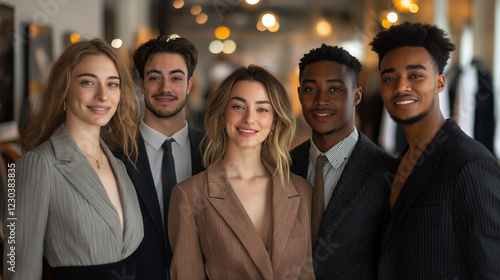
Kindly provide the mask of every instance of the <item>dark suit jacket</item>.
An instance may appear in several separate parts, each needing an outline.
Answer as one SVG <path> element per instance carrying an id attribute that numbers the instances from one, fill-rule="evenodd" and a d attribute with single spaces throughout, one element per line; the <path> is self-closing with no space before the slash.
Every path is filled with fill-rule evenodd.
<path id="1" fill-rule="evenodd" d="M 295 279 L 307 280 L 314 279 L 314 273 L 312 269 L 310 226 L 312 192 L 310 183 L 296 175 L 291 174 L 289 183 L 282 184 L 277 175 L 272 176 L 272 241 L 270 253 L 267 251 L 265 245 L 240 201 L 230 184 L 223 163 L 219 162 L 205 171 L 175 186 L 172 192 L 169 214 L 169 238 L 174 253 L 171 268 L 171 279 L 191 280 L 218 279 L 224 280 Z M 266 165 L 270 174 L 275 174 L 274 169 Z"/>
<path id="2" fill-rule="evenodd" d="M 409 176 L 399 195 L 389 221 L 382 243 L 379 275 L 380 279 L 500 279 L 500 167 L 489 151 L 477 142 L 466 135 L 453 120 L 449 119 L 428 145 Z"/>
<path id="3" fill-rule="evenodd" d="M 144 238 L 136 252 L 137 256 L 137 280 L 150 279 L 167 279 L 170 264 L 172 257 L 172 253 L 168 241 L 168 237 L 164 230 L 158 199 L 145 147 L 144 140 L 139 132 L 138 141 L 138 157 L 136 166 L 137 171 L 128 160 L 123 158 L 123 154 L 114 153 L 118 158 L 122 159 L 131 178 L 137 192 L 144 223 Z M 204 134 L 189 127 L 189 137 L 191 149 L 192 171 L 194 175 L 204 170 L 199 147 Z"/>
<path id="4" fill-rule="evenodd" d="M 313 250 L 313 258 L 315 274 L 317 279 L 376 279 L 379 251 L 379 247 L 384 219 L 388 214 L 388 203 L 389 191 L 397 164 L 397 160 L 377 146 L 364 135 L 359 132 L 359 138 L 348 162 L 339 180 L 324 214 L 317 246 Z M 290 171 L 306 178 L 309 160 L 310 141 L 308 140 L 291 151 L 293 164 Z"/>

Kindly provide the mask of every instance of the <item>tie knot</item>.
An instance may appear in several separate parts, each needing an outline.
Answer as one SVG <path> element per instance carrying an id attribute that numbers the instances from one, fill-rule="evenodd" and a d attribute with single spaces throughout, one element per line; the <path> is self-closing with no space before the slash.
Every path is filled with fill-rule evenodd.
<path id="1" fill-rule="evenodd" d="M 323 167 L 327 160 L 327 157 L 325 155 L 321 155 L 319 156 L 318 156 L 316 160 L 316 164 L 317 168 L 319 167 L 323 168 Z"/>
<path id="2" fill-rule="evenodd" d="M 162 146 L 164 150 L 165 151 L 169 151 L 173 150 L 171 148 L 171 143 L 175 141 L 172 137 L 171 139 L 169 139 L 165 140 L 163 144 L 162 145 Z"/>

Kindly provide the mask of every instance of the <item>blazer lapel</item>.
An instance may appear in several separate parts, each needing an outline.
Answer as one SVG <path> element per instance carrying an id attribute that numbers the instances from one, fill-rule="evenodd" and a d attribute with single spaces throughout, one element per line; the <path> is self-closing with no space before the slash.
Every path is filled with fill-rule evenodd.
<path id="1" fill-rule="evenodd" d="M 372 166 L 366 163 L 365 155 L 364 151 L 366 148 L 364 136 L 360 132 L 358 141 L 349 159 L 339 180 L 332 196 L 325 211 L 318 240 L 318 246 L 329 246 L 324 242 L 331 240 L 331 236 L 336 230 L 340 224 L 356 204 L 358 200 L 369 185 L 371 178 L 371 172 Z"/>
<path id="2" fill-rule="evenodd" d="M 195 175 L 205 170 L 202 163 L 201 153 L 202 149 L 201 149 L 200 145 L 202 141 L 203 135 L 202 133 L 195 130 L 190 127 L 188 127 L 188 135 L 190 140 L 191 156 L 192 171 L 192 175 Z"/>
<path id="3" fill-rule="evenodd" d="M 122 227 L 115 209 L 111 203 L 101 181 L 83 153 L 80 150 L 63 124 L 55 132 L 50 138 L 55 152 L 55 157 L 58 162 L 55 166 L 67 180 L 69 184 L 73 186 L 102 217 L 104 221 L 109 224 L 111 230 L 117 239 L 123 240 L 123 236 Z M 80 172 L 75 172 L 76 169 Z"/>
<path id="4" fill-rule="evenodd" d="M 290 170 L 291 172 L 300 176 L 306 179 L 307 179 L 307 173 L 309 161 L 310 140 L 307 140 L 292 150 L 291 154 L 292 160 L 292 165 Z"/>
<path id="5" fill-rule="evenodd" d="M 381 252 L 383 253 L 393 238 L 405 213 L 432 176 L 441 163 L 441 158 L 442 152 L 451 138 L 453 138 L 460 130 L 458 126 L 454 121 L 449 119 L 428 145 L 416 163 L 398 197 L 388 223 L 385 234 L 382 240 Z M 400 159 L 403 156 L 407 149 L 401 153 Z"/>
<path id="6" fill-rule="evenodd" d="M 133 193 L 134 189 L 129 189 L 129 183 L 127 183 L 127 178 L 128 176 L 122 166 L 118 165 L 118 159 L 115 158 L 111 152 L 107 147 L 104 141 L 101 138 L 101 145 L 105 153 L 114 172 L 118 185 L 122 204 L 124 224 L 123 227 L 123 240 L 124 244 L 129 244 L 132 240 L 134 236 L 135 228 L 130 228 L 138 223 L 131 222 L 139 218 L 135 213 L 137 212 L 131 208 L 135 206 L 131 202 L 132 197 L 130 194 L 131 190 Z M 126 246 L 123 247 L 124 253 L 127 248 Z"/>
<path id="7" fill-rule="evenodd" d="M 207 170 L 208 182 L 209 201 L 214 208 L 221 216 L 228 225 L 233 231 L 247 251 L 255 264 L 262 274 L 264 279 L 273 279 L 273 274 L 270 259 L 262 241 L 253 224 L 234 191 L 230 186 L 224 166 L 221 161 Z"/>
<path id="8" fill-rule="evenodd" d="M 285 249 L 290 236 L 292 227 L 295 221 L 300 203 L 300 197 L 292 182 L 286 185 L 282 184 L 277 176 L 273 176 L 273 228 L 272 259 L 273 268 L 282 258 L 283 254 L 285 254 Z M 271 174 L 275 172 L 268 166 L 266 166 Z"/>
<path id="9" fill-rule="evenodd" d="M 161 213 L 158 198 L 150 168 L 149 162 L 146 150 L 144 140 L 139 132 L 137 144 L 138 144 L 138 157 L 136 166 L 137 170 L 128 162 L 125 164 L 129 175 L 132 181 L 133 182 L 139 198 L 143 201 L 143 204 L 147 210 L 149 216 L 151 216 L 157 230 L 165 240 L 165 235 Z M 127 159 L 123 160 L 127 162 Z"/>

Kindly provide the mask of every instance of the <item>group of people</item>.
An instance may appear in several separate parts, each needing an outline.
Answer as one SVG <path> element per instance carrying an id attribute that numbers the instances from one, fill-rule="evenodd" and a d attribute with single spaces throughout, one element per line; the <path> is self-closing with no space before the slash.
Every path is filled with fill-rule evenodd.
<path id="1" fill-rule="evenodd" d="M 406 22 L 378 33 L 370 44 L 379 57 L 382 99 L 393 120 L 401 124 L 409 144 L 397 159 L 380 148 L 354 127 L 355 109 L 363 97 L 358 78 L 362 67 L 360 61 L 340 47 L 323 45 L 304 55 L 300 61 L 298 94 L 304 118 L 313 131 L 310 139 L 289 151 L 295 128 L 295 118 L 287 92 L 275 76 L 260 66 L 252 65 L 238 68 L 209 93 L 206 106 L 205 135 L 188 126 L 184 107 L 192 85 L 199 50 L 186 38 L 170 39 L 162 36 L 142 44 L 133 54 L 134 66 L 139 75 L 138 85 L 146 103 L 144 117 L 139 119 L 133 81 L 123 62 L 107 44 L 98 39 L 75 43 L 67 47 L 53 67 L 43 97 L 43 108 L 20 138 L 25 153 L 16 163 L 16 200 L 15 273 L 3 262 L 4 279 L 42 279 L 44 257 L 56 279 L 500 279 L 500 167 L 493 155 L 476 141 L 466 136 L 452 119 L 445 120 L 440 110 L 438 94 L 443 90 L 446 81 L 443 70 L 455 47 L 443 31 L 434 25 Z M 11 245 L 4 244 L 4 260 Z"/>

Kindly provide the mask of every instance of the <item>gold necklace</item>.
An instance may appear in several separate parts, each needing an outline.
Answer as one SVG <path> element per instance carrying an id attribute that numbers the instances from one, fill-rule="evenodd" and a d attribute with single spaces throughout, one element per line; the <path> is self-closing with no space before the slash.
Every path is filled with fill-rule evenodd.
<path id="1" fill-rule="evenodd" d="M 89 156 L 96 161 L 97 168 L 100 169 L 101 169 L 102 157 L 102 150 L 99 146 L 99 152 L 100 150 L 99 156 L 99 160 L 95 158 L 91 155 L 82 149 L 82 150 L 85 154 Z"/>

